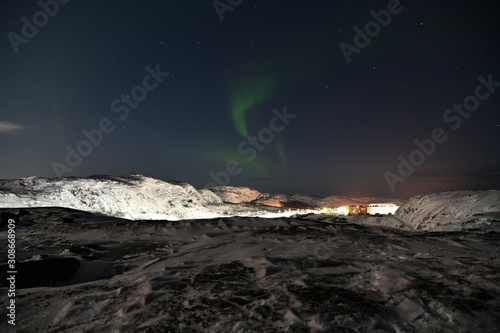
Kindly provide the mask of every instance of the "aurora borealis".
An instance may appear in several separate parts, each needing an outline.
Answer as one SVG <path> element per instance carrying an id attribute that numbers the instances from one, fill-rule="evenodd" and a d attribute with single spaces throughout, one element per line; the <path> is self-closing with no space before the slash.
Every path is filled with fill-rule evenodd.
<path id="1" fill-rule="evenodd" d="M 272 88 L 272 84 L 267 82 L 265 79 L 259 82 L 249 82 L 248 85 L 241 88 L 241 92 L 235 91 L 232 95 L 233 100 L 231 110 L 236 130 L 241 136 L 245 138 L 248 136 L 247 120 L 251 115 L 247 114 L 255 109 L 269 94 Z"/>
<path id="2" fill-rule="evenodd" d="M 211 175 L 231 168 L 230 185 L 252 187 L 265 192 L 382 196 L 405 198 L 418 193 L 450 189 L 484 189 L 500 187 L 500 89 L 492 85 L 491 95 L 462 121 L 460 128 L 450 130 L 443 113 L 474 93 L 479 76 L 500 82 L 499 20 L 495 17 L 499 1 L 385 1 L 240 1 L 222 13 L 215 11 L 213 1 L 70 1 L 42 0 L 40 5 L 37 1 L 7 1 L 2 6 L 0 25 L 4 37 L 0 47 L 0 147 L 2 155 L 0 178 L 17 178 L 33 175 L 55 177 L 54 162 L 66 165 L 70 151 L 74 162 L 61 176 L 138 173 L 166 180 L 179 179 L 200 187 L 213 181 Z M 446 129 L 447 138 L 402 182 L 391 188 L 383 175 L 387 172 L 397 173 L 400 155 L 407 160 L 417 147 L 415 141 L 428 139 L 435 128 Z M 152 90 L 153 81 L 145 78 L 147 66 L 153 70 L 158 66 L 167 76 Z M 347 63 L 341 43 L 359 48 Z M 297 118 L 280 121 L 276 112 L 285 109 Z"/>

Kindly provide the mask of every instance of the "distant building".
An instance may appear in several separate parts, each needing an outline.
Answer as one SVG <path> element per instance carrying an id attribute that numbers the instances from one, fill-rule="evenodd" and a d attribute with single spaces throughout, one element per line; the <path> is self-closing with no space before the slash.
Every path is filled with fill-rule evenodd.
<path id="1" fill-rule="evenodd" d="M 367 212 L 367 207 L 363 205 L 350 205 L 349 207 L 348 205 L 349 212 L 347 212 L 351 215 L 365 215 Z"/>
<path id="2" fill-rule="evenodd" d="M 315 210 L 327 215 L 381 215 L 394 214 L 399 207 L 392 203 L 376 203 L 374 204 L 363 205 L 359 204 L 354 204 L 346 206 L 342 206 L 334 208 L 327 207 L 317 208 Z"/>
<path id="3" fill-rule="evenodd" d="M 340 206 L 342 207 L 333 208 L 332 211 L 334 214 L 339 215 L 348 215 L 349 211 L 348 206 Z"/>
<path id="4" fill-rule="evenodd" d="M 385 215 L 388 214 L 394 214 L 399 207 L 399 206 L 396 205 L 391 203 L 377 203 L 375 204 L 369 204 L 367 208 L 367 213 L 372 215 L 379 214 Z"/>
<path id="5" fill-rule="evenodd" d="M 317 211 L 319 211 L 323 214 L 328 215 L 348 215 L 349 211 L 348 206 L 342 206 L 340 207 L 334 208 L 326 207 L 318 208 Z"/>

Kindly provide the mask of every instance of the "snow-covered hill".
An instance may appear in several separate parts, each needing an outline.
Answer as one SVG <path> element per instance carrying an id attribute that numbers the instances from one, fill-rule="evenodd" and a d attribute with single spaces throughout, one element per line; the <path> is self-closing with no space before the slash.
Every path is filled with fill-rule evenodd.
<path id="1" fill-rule="evenodd" d="M 256 190 L 246 187 L 221 186 L 219 187 L 215 187 L 209 188 L 209 190 L 219 196 L 222 201 L 226 203 L 238 204 L 245 203 L 249 203 L 255 200 L 268 196 Z"/>
<path id="2" fill-rule="evenodd" d="M 9 180 L 0 182 L 0 208 L 20 207 L 51 207 L 56 206 L 70 208 L 112 216 L 136 220 L 141 219 L 160 219 L 173 220 L 203 218 L 211 218 L 219 216 L 208 207 L 211 204 L 222 202 L 210 191 L 198 191 L 192 186 L 186 183 L 179 183 L 167 182 L 140 175 L 130 175 L 125 177 L 103 176 L 95 176 L 88 178 L 64 178 L 50 179 L 36 176 L 24 178 L 17 180 Z"/>
<path id="3" fill-rule="evenodd" d="M 457 190 L 423 194 L 412 197 L 403 205 L 398 210 L 394 216 L 410 224 L 417 230 L 430 230 L 447 225 L 461 226 L 480 222 L 500 222 L 500 190 Z"/>

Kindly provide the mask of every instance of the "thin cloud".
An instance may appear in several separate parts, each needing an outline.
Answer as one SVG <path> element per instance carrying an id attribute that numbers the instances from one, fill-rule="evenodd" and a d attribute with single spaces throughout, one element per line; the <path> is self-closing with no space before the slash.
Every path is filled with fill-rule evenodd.
<path id="1" fill-rule="evenodd" d="M 27 127 L 19 125 L 14 123 L 2 121 L 0 121 L 0 134 L 7 134 L 12 133 L 18 131 L 27 129 Z"/>

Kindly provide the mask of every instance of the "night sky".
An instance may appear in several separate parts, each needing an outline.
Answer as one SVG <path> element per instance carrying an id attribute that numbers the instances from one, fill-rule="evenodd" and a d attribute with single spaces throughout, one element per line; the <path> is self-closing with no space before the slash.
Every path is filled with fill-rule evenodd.
<path id="1" fill-rule="evenodd" d="M 251 187 L 264 192 L 380 196 L 406 198 L 419 193 L 452 189 L 500 189 L 500 38 L 499 1 L 331 1 L 198 0 L 192 1 L 99 1 L 2 1 L 0 25 L 3 40 L 0 45 L 0 179 L 39 175 L 48 177 L 138 173 L 165 180 L 182 180 L 198 187 L 216 184 Z"/>

